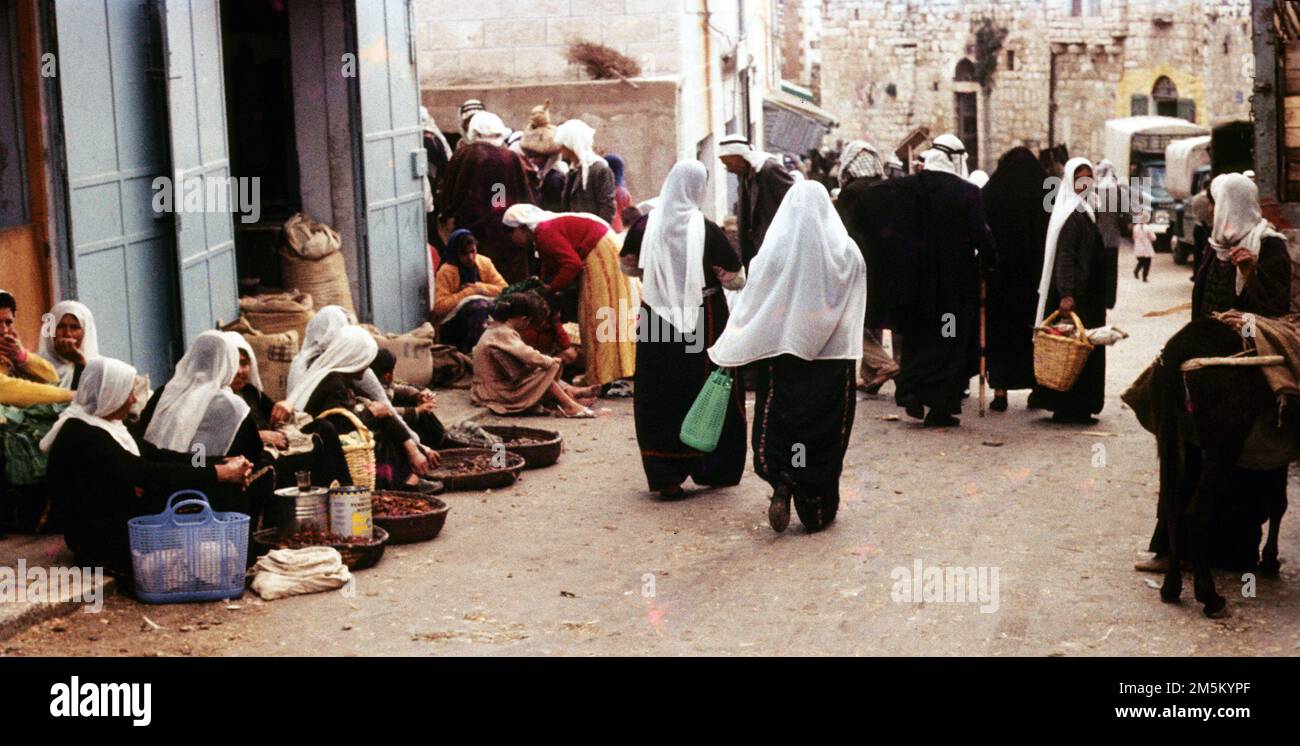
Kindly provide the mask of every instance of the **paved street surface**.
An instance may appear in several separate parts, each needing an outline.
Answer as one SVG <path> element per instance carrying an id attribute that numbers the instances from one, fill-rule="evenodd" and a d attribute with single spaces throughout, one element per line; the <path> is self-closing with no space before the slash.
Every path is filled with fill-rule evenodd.
<path id="1" fill-rule="evenodd" d="M 750 472 L 737 488 L 699 493 L 678 502 L 661 502 L 646 493 L 634 437 L 630 399 L 601 403 L 607 409 L 598 421 L 529 421 L 563 431 L 568 449 L 556 467 L 530 473 L 504 492 L 451 494 L 448 526 L 434 543 L 389 549 L 379 567 L 359 574 L 354 598 L 335 593 L 264 603 L 250 593 L 236 603 L 153 607 L 114 597 L 102 615 L 76 613 L 0 643 L 6 654 L 309 655 L 1118 655 L 1298 655 L 1300 649 L 1300 521 L 1292 515 L 1283 524 L 1283 578 L 1259 582 L 1256 598 L 1242 598 L 1240 580 L 1222 572 L 1216 577 L 1234 615 L 1225 620 L 1207 620 L 1193 601 L 1189 576 L 1180 607 L 1159 603 L 1156 577 L 1133 572 L 1154 524 L 1157 476 L 1153 439 L 1121 404 L 1118 396 L 1188 315 L 1143 316 L 1189 300 L 1188 270 L 1158 255 L 1149 286 L 1131 280 L 1132 257 L 1122 253 L 1120 303 L 1111 320 L 1133 336 L 1109 352 L 1107 409 L 1092 430 L 1058 426 L 1024 409 L 1025 393 L 1012 394 L 1012 411 L 978 419 L 973 396 L 959 430 L 931 432 L 903 420 L 890 398 L 861 400 L 847 464 L 839 520 L 823 534 L 806 535 L 795 520 L 789 533 L 776 536 L 765 523 L 767 487 Z M 998 568 L 998 605 L 990 614 L 978 603 L 902 603 L 891 600 L 891 570 L 926 565 Z"/>

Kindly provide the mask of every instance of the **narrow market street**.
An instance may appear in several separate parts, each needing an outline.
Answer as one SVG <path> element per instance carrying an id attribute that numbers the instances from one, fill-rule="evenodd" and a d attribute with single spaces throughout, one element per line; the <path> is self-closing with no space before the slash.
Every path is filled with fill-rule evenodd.
<path id="1" fill-rule="evenodd" d="M 389 548 L 380 566 L 357 574 L 354 594 L 334 592 L 265 603 L 250 592 L 234 603 L 149 606 L 115 595 L 101 614 L 74 613 L 0 642 L 3 655 L 880 655 L 1076 656 L 1099 655 L 1299 655 L 1300 640 L 1300 521 L 1289 515 L 1282 527 L 1282 578 L 1258 581 L 1255 598 L 1242 597 L 1239 577 L 1215 574 L 1233 616 L 1210 621 L 1193 601 L 1188 576 L 1181 606 L 1160 604 L 1156 576 L 1133 571 L 1154 525 L 1157 475 L 1154 442 L 1118 398 L 1187 316 L 1187 311 L 1147 316 L 1188 302 L 1188 269 L 1158 254 L 1149 286 L 1132 280 L 1132 252 L 1123 250 L 1119 302 L 1110 321 L 1133 336 L 1109 351 L 1106 410 L 1092 429 L 1054 425 L 1040 412 L 1025 411 L 1025 392 L 1011 394 L 1011 411 L 979 419 L 973 390 L 959 429 L 931 431 L 907 421 L 889 396 L 860 398 L 838 521 L 826 532 L 809 536 L 797 524 L 780 536 L 766 525 L 767 486 L 748 469 L 742 485 L 666 503 L 646 493 L 634 435 L 631 400 L 602 400 L 597 421 L 545 421 L 564 434 L 567 449 L 556 467 L 526 473 L 511 489 L 444 495 L 452 507 L 444 533 L 431 543 Z M 917 560 L 926 565 L 996 568 L 996 603 L 914 603 L 893 601 L 894 568 L 912 569 Z"/>

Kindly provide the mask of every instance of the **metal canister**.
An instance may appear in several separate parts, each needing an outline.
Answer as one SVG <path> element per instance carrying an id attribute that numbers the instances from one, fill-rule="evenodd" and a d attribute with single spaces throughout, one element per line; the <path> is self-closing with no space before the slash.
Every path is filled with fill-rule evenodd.
<path id="1" fill-rule="evenodd" d="M 329 491 L 329 508 L 331 532 L 340 536 L 372 538 L 373 532 L 371 491 L 363 486 L 333 487 Z"/>
<path id="2" fill-rule="evenodd" d="M 296 486 L 275 490 L 268 514 L 268 518 L 272 525 L 283 532 L 290 533 L 307 528 L 323 532 L 330 529 L 328 489 L 321 487 L 300 490 Z"/>

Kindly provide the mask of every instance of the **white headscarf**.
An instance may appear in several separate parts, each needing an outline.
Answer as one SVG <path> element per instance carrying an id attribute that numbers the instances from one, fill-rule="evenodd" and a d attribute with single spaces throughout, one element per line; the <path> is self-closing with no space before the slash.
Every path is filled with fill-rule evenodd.
<path id="1" fill-rule="evenodd" d="M 109 434 L 119 446 L 133 455 L 139 456 L 139 448 L 121 419 L 107 420 L 106 416 L 122 408 L 133 389 L 136 373 L 135 368 L 119 360 L 103 357 L 97 357 L 87 362 L 74 400 L 61 414 L 51 429 L 41 440 L 39 446 L 43 452 L 49 453 L 64 424 L 71 419 L 80 420 Z"/>
<path id="2" fill-rule="evenodd" d="M 866 266 L 859 248 L 849 236 L 824 187 L 816 181 L 802 181 L 791 186 L 773 220 L 761 248 L 749 268 L 749 281 L 736 297 L 726 329 L 709 352 L 715 365 L 733 367 L 789 353 L 805 360 L 854 359 L 861 357 L 866 300 Z"/>
<path id="3" fill-rule="evenodd" d="M 776 160 L 776 156 L 766 152 L 755 149 L 745 136 L 739 134 L 725 135 L 720 142 L 718 152 L 718 157 L 735 156 L 743 157 L 755 171 L 760 171 L 769 160 Z"/>
<path id="4" fill-rule="evenodd" d="M 343 328 L 354 324 L 354 320 L 344 308 L 331 304 L 320 309 L 307 325 L 302 346 L 291 363 L 286 382 L 287 390 L 292 390 L 305 374 L 309 366 L 327 349 L 331 342 Z"/>
<path id="5" fill-rule="evenodd" d="M 1044 260 L 1039 289 L 1039 296 L 1035 319 L 1035 326 L 1040 325 L 1045 318 L 1047 296 L 1052 283 L 1059 236 L 1068 218 L 1076 211 L 1083 211 L 1095 222 L 1096 218 L 1093 205 L 1086 195 L 1077 194 L 1075 190 L 1075 175 L 1080 168 L 1085 167 L 1091 168 L 1091 163 L 1087 159 L 1079 157 L 1067 162 L 1064 169 L 1064 176 L 1055 195 L 1046 238 Z"/>
<path id="6" fill-rule="evenodd" d="M 452 158 L 453 152 L 444 135 L 437 126 L 435 121 L 427 107 L 421 105 L 420 110 L 421 124 L 423 132 L 431 134 L 448 159 Z"/>
<path id="7" fill-rule="evenodd" d="M 201 426 L 213 439 L 203 444 L 215 457 L 227 453 L 241 424 L 249 411 L 249 405 L 229 388 L 237 372 L 238 362 L 238 349 L 222 331 L 205 331 L 198 336 L 178 364 L 174 375 L 164 388 L 145 434 L 145 440 L 160 449 L 187 454 L 195 443 L 195 437 Z M 211 405 L 222 400 L 228 405 L 210 410 Z M 221 417 L 219 421 L 210 421 L 209 417 Z"/>
<path id="8" fill-rule="evenodd" d="M 469 122 L 466 132 L 466 141 L 470 143 L 486 142 L 495 145 L 502 146 L 509 131 L 499 116 L 490 112 L 483 111 L 474 115 Z"/>
<path id="9" fill-rule="evenodd" d="M 87 362 L 99 355 L 97 332 L 94 317 L 89 308 L 75 300 L 65 300 L 54 305 L 50 312 L 53 322 L 49 327 L 43 325 L 38 350 L 38 354 L 52 364 L 59 378 L 58 385 L 63 388 L 71 389 L 75 371 L 75 364 L 61 357 L 56 351 L 54 342 L 57 327 L 64 315 L 72 315 L 77 319 L 83 330 L 84 335 L 79 349 Z"/>
<path id="10" fill-rule="evenodd" d="M 951 134 L 944 134 L 933 140 L 931 148 L 922 154 L 926 171 L 936 171 L 954 174 L 964 179 L 968 177 L 967 164 L 967 154 L 964 144 L 955 136 Z"/>
<path id="11" fill-rule="evenodd" d="M 982 189 L 988 182 L 990 177 L 984 170 L 976 170 L 970 174 L 967 181 Z"/>
<path id="12" fill-rule="evenodd" d="M 608 228 L 609 224 L 598 216 L 588 213 L 555 213 L 544 210 L 534 205 L 526 203 L 518 203 L 507 209 L 503 215 L 503 224 L 511 228 L 525 227 L 534 232 L 540 224 L 562 217 L 579 217 L 599 222 Z"/>
<path id="13" fill-rule="evenodd" d="M 1210 244 L 1220 261 L 1230 261 L 1231 250 L 1242 246 L 1258 258 L 1264 238 L 1274 237 L 1286 240 L 1262 215 L 1258 199 L 1258 186 L 1245 175 L 1233 173 L 1217 176 L 1211 184 L 1211 196 L 1214 201 L 1214 217 Z M 1238 267 L 1236 278 L 1236 291 L 1239 295 L 1245 287 L 1245 276 Z"/>
<path id="14" fill-rule="evenodd" d="M 246 354 L 250 362 L 250 372 L 248 380 L 259 392 L 263 390 L 257 359 L 250 345 L 242 334 L 234 332 L 224 332 L 230 342 L 236 346 L 237 352 L 241 351 Z"/>
<path id="15" fill-rule="evenodd" d="M 605 163 L 604 159 L 594 151 L 595 130 L 580 119 L 571 119 L 558 126 L 555 133 L 555 142 L 559 145 L 567 148 L 575 153 L 580 160 L 583 189 L 587 187 L 589 169 L 592 164 L 598 161 Z"/>
<path id="16" fill-rule="evenodd" d="M 700 208 L 706 195 L 708 175 L 706 167 L 697 160 L 681 161 L 672 168 L 662 188 L 659 208 L 651 212 L 647 220 L 638 262 L 643 278 L 643 300 L 658 314 L 683 333 L 690 334 L 694 332 L 703 298 L 704 272 L 705 218 Z"/>
<path id="17" fill-rule="evenodd" d="M 316 389 L 326 376 L 336 372 L 353 374 L 368 370 L 378 351 L 377 343 L 370 333 L 357 326 L 348 326 L 340 330 L 330 345 L 308 368 L 303 378 L 289 391 L 288 400 L 295 411 L 303 411 Z"/>

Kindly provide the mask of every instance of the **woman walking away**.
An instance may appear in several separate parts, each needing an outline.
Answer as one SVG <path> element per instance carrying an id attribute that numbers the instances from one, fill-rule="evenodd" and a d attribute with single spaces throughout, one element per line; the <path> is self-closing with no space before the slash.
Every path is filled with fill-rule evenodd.
<path id="1" fill-rule="evenodd" d="M 505 279 L 498 273 L 491 259 L 478 253 L 476 239 L 468 229 L 458 229 L 450 236 L 446 254 L 436 276 L 433 312 L 442 342 L 456 346 L 461 352 L 470 353 L 486 326 L 493 301 L 507 286 Z"/>
<path id="2" fill-rule="evenodd" d="M 1092 177 L 1091 164 L 1084 158 L 1075 158 L 1066 163 L 1065 174 L 1055 198 L 1045 246 L 1044 268 L 1040 283 L 1040 296 L 1036 316 L 1040 325 L 1048 309 L 1059 310 L 1067 319 L 1070 312 L 1077 314 L 1086 328 L 1104 327 L 1106 316 L 1106 252 L 1102 236 L 1095 222 L 1095 208 L 1087 197 Z M 1031 394 L 1030 405 L 1052 410 L 1054 422 L 1091 425 L 1098 421 L 1091 415 L 1099 414 L 1104 407 L 1105 387 L 1105 347 L 1098 345 L 1091 353 L 1083 370 L 1073 388 L 1066 393 L 1039 387 Z"/>
<path id="3" fill-rule="evenodd" d="M 700 486 L 730 486 L 740 483 L 746 458 L 744 388 L 737 375 L 718 448 L 707 455 L 682 443 L 679 436 L 682 423 L 709 375 L 712 364 L 704 351 L 713 345 L 727 323 L 729 312 L 722 288 L 737 291 L 744 287 L 745 277 L 739 256 L 721 228 L 704 216 L 701 209 L 706 194 L 708 175 L 704 164 L 694 160 L 677 163 L 666 179 L 658 208 L 636 222 L 628 233 L 621 256 L 625 272 L 643 279 L 642 321 L 636 347 L 637 366 L 634 390 L 634 413 L 638 442 L 649 489 L 669 498 L 682 495 L 681 484 L 689 477 Z"/>
<path id="4" fill-rule="evenodd" d="M 52 364 L 59 377 L 58 385 L 62 388 L 76 390 L 81 375 L 88 361 L 99 355 L 98 339 L 94 317 L 89 308 L 77 301 L 67 300 L 55 304 L 49 313 L 54 325 L 43 329 L 38 352 L 40 356 Z"/>
<path id="5" fill-rule="evenodd" d="M 756 399 L 752 441 L 756 473 L 774 488 L 767 516 L 773 529 L 779 532 L 788 527 L 791 498 L 806 530 L 819 531 L 834 521 L 839 502 L 839 480 L 855 417 L 855 361 L 861 356 L 866 300 L 866 268 L 860 250 L 847 233 L 822 184 L 805 181 L 793 185 L 773 220 L 761 249 L 750 266 L 751 276 L 736 300 L 727 327 L 709 354 L 714 363 L 728 369 L 750 364 L 756 375 Z"/>
<path id="6" fill-rule="evenodd" d="M 1154 254 L 1154 243 L 1156 235 L 1149 225 L 1150 213 L 1145 211 L 1139 214 L 1139 218 L 1132 227 L 1132 236 L 1136 263 L 1133 273 L 1134 278 L 1138 279 L 1140 274 L 1143 282 L 1148 282 L 1149 275 Z"/>
<path id="7" fill-rule="evenodd" d="M 593 214 L 608 224 L 612 224 L 616 210 L 616 182 L 614 173 L 606 159 L 597 154 L 594 149 L 595 131 L 582 120 L 567 120 L 556 129 L 555 139 L 571 169 L 568 175 L 564 192 L 563 205 L 566 212 Z"/>
<path id="8" fill-rule="evenodd" d="M 242 457 L 224 460 L 209 459 L 203 467 L 192 467 L 188 459 L 181 463 L 165 463 L 146 460 L 122 421 L 136 401 L 132 393 L 136 371 L 129 364 L 110 358 L 97 357 L 87 363 L 74 401 L 63 413 L 39 445 L 49 456 L 49 489 L 59 525 L 64 527 L 65 541 L 79 566 L 103 566 L 113 576 L 127 580 L 132 577 L 127 521 L 134 517 L 162 512 L 167 496 L 181 489 L 211 490 L 221 484 L 237 489 L 244 485 L 252 465 Z"/>
<path id="9" fill-rule="evenodd" d="M 635 371 L 635 340 L 630 319 L 634 312 L 631 286 L 619 266 L 619 249 L 608 223 L 593 215 L 568 213 L 556 214 L 543 211 L 532 205 L 515 205 L 505 212 L 504 224 L 514 230 L 513 239 L 519 247 L 534 243 L 540 259 L 541 277 L 549 294 L 548 302 L 555 300 L 566 320 L 576 318 L 580 327 L 580 340 L 586 356 L 585 384 L 607 384 L 619 379 L 632 377 Z"/>
<path id="10" fill-rule="evenodd" d="M 989 381 L 995 392 L 990 409 L 998 413 L 1008 409 L 1008 391 L 1030 389 L 1035 386 L 1032 333 L 1049 218 L 1042 202 L 1047 174 L 1036 156 L 1027 148 L 1017 147 L 1004 154 L 982 193 L 987 222 L 997 248 L 999 263 L 988 279 L 986 299 L 987 317 L 987 348 Z"/>
<path id="11" fill-rule="evenodd" d="M 594 413 L 578 399 L 594 398 L 597 388 L 572 388 L 560 379 L 564 363 L 559 358 L 544 355 L 523 342 L 518 332 L 531 322 L 532 306 L 520 293 L 499 299 L 492 312 L 492 320 L 474 351 L 474 377 L 470 392 L 473 403 L 486 407 L 498 415 L 525 414 L 541 414 L 543 405 L 553 403 L 559 407 L 558 415 L 569 418 L 594 419 Z"/>

